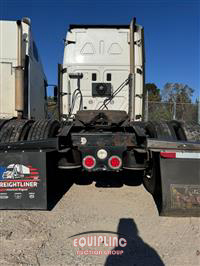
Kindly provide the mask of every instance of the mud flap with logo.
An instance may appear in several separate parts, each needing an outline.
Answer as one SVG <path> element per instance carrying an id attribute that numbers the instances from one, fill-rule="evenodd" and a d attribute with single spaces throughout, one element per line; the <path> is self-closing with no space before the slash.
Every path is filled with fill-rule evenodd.
<path id="1" fill-rule="evenodd" d="M 26 152 L 16 151 L 14 152 L 1 152 L 0 155 L 0 209 L 47 209 L 47 188 L 49 181 L 47 184 L 47 175 L 50 181 L 54 172 L 50 162 L 53 159 L 54 153 L 53 151 L 28 151 Z"/>
<path id="2" fill-rule="evenodd" d="M 161 179 L 162 203 L 160 207 L 160 215 L 169 216 L 200 216 L 200 153 L 178 152 L 160 152 L 160 169 Z"/>

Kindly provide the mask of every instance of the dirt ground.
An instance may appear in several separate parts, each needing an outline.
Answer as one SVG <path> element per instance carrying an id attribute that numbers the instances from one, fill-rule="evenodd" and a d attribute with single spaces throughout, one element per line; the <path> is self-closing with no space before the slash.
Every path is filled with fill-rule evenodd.
<path id="1" fill-rule="evenodd" d="M 91 184 L 87 183 L 83 185 L 69 183 L 63 187 L 62 194 L 64 195 L 56 202 L 52 202 L 52 211 L 1 211 L 0 216 L 0 265 L 104 265 L 200 265 L 200 218 L 193 218 L 160 217 L 153 199 L 140 182 L 131 183 L 133 182 L 111 183 L 107 188 L 104 182 L 100 180 Z M 101 235 L 102 233 L 92 233 L 75 237 L 69 238 L 72 235 L 88 231 L 97 231 L 102 230 L 116 232 L 127 235 L 127 244 L 125 248 L 119 247 L 105 247 L 102 242 L 100 248 L 90 247 L 78 248 L 73 246 L 73 239 L 83 236 Z M 103 250 L 102 255 L 77 255 L 75 251 L 80 250 Z M 105 255 L 104 252 L 110 250 L 120 251 L 122 255 Z M 110 232 L 102 235 L 121 237 Z"/>

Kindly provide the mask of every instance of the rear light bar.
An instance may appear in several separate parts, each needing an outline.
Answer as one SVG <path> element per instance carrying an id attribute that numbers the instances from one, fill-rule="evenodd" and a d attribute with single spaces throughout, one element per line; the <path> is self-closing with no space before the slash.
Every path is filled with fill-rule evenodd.
<path id="1" fill-rule="evenodd" d="M 93 156 L 89 155 L 83 158 L 83 166 L 88 169 L 90 169 L 94 168 L 96 164 L 96 160 Z"/>
<path id="2" fill-rule="evenodd" d="M 200 159 L 200 153 L 194 152 L 160 152 L 161 159 L 162 158 L 168 158 L 168 159 L 172 158 L 187 159 Z"/>
<path id="3" fill-rule="evenodd" d="M 122 166 L 122 162 L 121 158 L 115 155 L 113 156 L 111 156 L 108 161 L 109 167 L 113 169 L 118 169 Z"/>

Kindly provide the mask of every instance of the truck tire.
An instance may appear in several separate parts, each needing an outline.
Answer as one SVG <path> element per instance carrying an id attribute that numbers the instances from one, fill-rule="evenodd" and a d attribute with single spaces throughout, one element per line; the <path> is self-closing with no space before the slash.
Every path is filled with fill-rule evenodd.
<path id="1" fill-rule="evenodd" d="M 0 119 L 0 132 L 5 123 L 9 121 L 9 120 L 4 119 Z"/>
<path id="2" fill-rule="evenodd" d="M 5 143 L 21 141 L 26 140 L 28 133 L 33 122 L 34 121 L 28 120 L 18 120 L 14 119 L 12 120 L 11 120 L 6 123 L 5 123 L 0 132 L 0 141 L 1 143 Z"/>
<path id="3" fill-rule="evenodd" d="M 177 140 L 176 134 L 174 130 L 174 129 L 170 123 L 162 121 L 156 122 L 158 121 L 149 121 L 151 122 L 147 122 L 146 127 L 145 127 L 147 135 L 151 138 L 155 138 L 161 140 L 165 139 L 166 140 Z"/>
<path id="4" fill-rule="evenodd" d="M 32 126 L 28 135 L 28 140 L 40 140 L 55 137 L 57 134 L 60 127 L 60 123 L 56 120 L 37 120 L 39 121 L 35 121 Z"/>
<path id="5" fill-rule="evenodd" d="M 77 169 L 81 168 L 82 165 L 81 160 L 81 153 L 77 150 L 73 149 L 69 149 L 68 151 L 64 153 L 60 152 L 58 156 L 59 156 L 58 164 L 58 168 L 61 169 L 65 169 L 70 170 Z"/>
<path id="6" fill-rule="evenodd" d="M 159 153 L 153 153 L 152 158 L 152 165 L 150 170 L 147 175 L 147 172 L 143 178 L 143 184 L 147 191 L 154 196 L 157 196 L 161 190 L 161 186 L 160 171 L 159 157 Z"/>
<path id="7" fill-rule="evenodd" d="M 175 133 L 176 131 L 177 138 L 178 140 L 187 141 L 195 142 L 200 141 L 200 125 L 194 122 L 190 122 L 178 121 L 172 120 L 174 121 L 170 121 L 170 123 L 174 129 Z"/>
<path id="8" fill-rule="evenodd" d="M 13 122 L 16 120 L 11 120 L 9 121 L 2 126 L 0 133 L 0 141 L 1 143 L 8 142 L 8 140 L 7 142 L 8 136 L 10 136 L 12 129 Z"/>
<path id="9" fill-rule="evenodd" d="M 146 128 L 147 122 L 135 121 L 134 120 L 131 124 L 131 125 L 139 127 L 142 133 L 144 133 L 145 136 L 146 132 Z"/>
<path id="10" fill-rule="evenodd" d="M 143 177 L 143 184 L 147 191 L 153 195 L 157 195 L 160 190 L 160 182 L 161 184 L 160 178 L 159 153 L 154 153 L 153 152 L 151 165 Z M 149 137 L 161 140 L 177 140 L 176 134 L 172 126 L 168 122 L 164 122 L 160 121 L 160 122 L 153 121 L 151 122 L 147 122 L 146 127 L 146 132 Z"/>

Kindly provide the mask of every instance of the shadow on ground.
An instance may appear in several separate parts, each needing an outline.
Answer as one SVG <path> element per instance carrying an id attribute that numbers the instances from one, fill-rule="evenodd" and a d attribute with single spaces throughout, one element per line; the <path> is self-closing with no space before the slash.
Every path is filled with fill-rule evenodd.
<path id="1" fill-rule="evenodd" d="M 142 176 L 138 172 L 134 173 L 133 171 L 125 171 L 117 173 L 118 172 L 103 172 L 91 173 L 79 171 L 69 171 L 58 170 L 52 169 L 48 176 L 48 210 L 52 210 L 58 202 L 71 187 L 74 183 L 80 185 L 89 185 L 95 182 L 96 187 L 102 187 L 106 188 L 107 187 L 118 188 L 124 185 L 133 186 L 138 186 L 142 184 Z"/>
<path id="2" fill-rule="evenodd" d="M 95 186 L 98 187 L 113 187 L 111 188 L 118 187 L 122 187 L 123 185 L 134 186 L 138 186 L 142 184 L 142 174 L 137 171 L 123 171 L 121 172 L 101 172 L 89 173 L 83 172 L 75 179 L 76 184 L 83 185 L 89 185 L 95 182 Z"/>
<path id="3" fill-rule="evenodd" d="M 59 201 L 64 195 L 71 187 L 74 183 L 74 179 L 73 174 L 72 172 L 68 171 L 67 176 L 65 171 L 58 170 L 55 172 L 51 172 L 53 173 L 49 176 L 48 177 L 48 181 L 47 185 L 48 189 L 47 188 L 48 194 L 48 200 L 47 207 L 48 205 L 48 210 L 52 210 Z"/>
<path id="4" fill-rule="evenodd" d="M 119 247 L 121 246 L 116 247 L 112 250 L 114 254 L 115 254 L 115 251 L 123 251 L 122 255 L 111 255 L 108 256 L 104 265 L 106 266 L 115 265 L 125 265 L 129 266 L 140 265 L 150 265 L 163 266 L 164 264 L 157 252 L 153 248 L 143 241 L 139 234 L 137 227 L 133 219 L 129 218 L 123 218 L 119 221 L 117 233 L 118 235 L 118 239 L 123 238 L 125 238 L 128 244 L 124 247 Z"/>
<path id="5" fill-rule="evenodd" d="M 101 172 L 91 173 L 79 171 L 69 171 L 57 170 L 56 173 L 52 171 L 51 178 L 48 177 L 48 210 L 52 210 L 58 202 L 71 187 L 73 184 L 84 185 L 91 185 L 94 181 L 96 187 L 111 188 L 119 188 L 125 185 L 130 186 L 140 186 L 142 183 L 142 177 L 143 179 L 142 173 L 137 171 L 133 171 L 111 172 Z M 154 199 L 158 210 L 160 213 L 161 205 L 161 198 L 157 199 Z"/>

